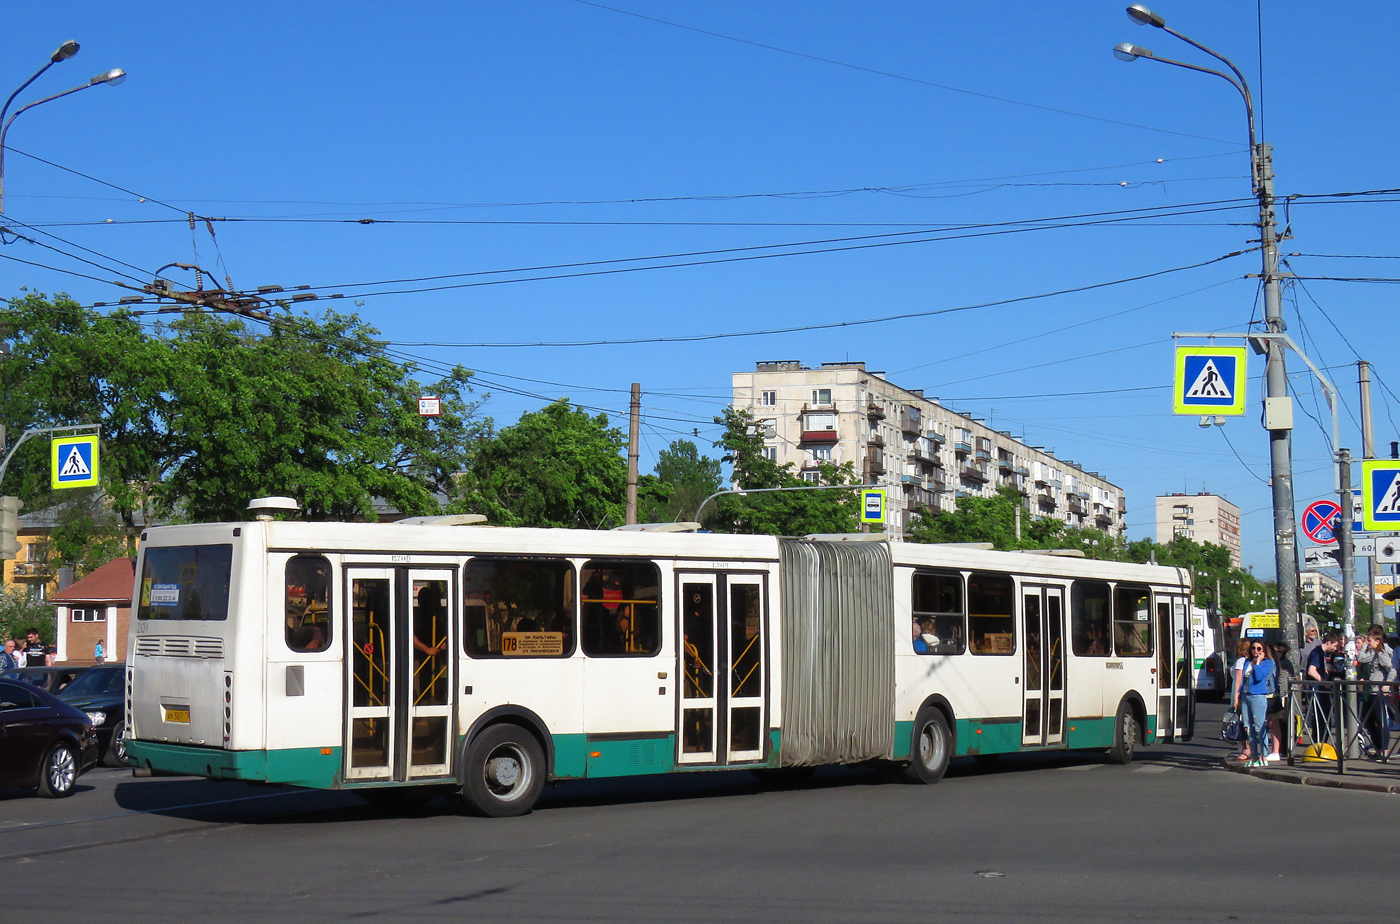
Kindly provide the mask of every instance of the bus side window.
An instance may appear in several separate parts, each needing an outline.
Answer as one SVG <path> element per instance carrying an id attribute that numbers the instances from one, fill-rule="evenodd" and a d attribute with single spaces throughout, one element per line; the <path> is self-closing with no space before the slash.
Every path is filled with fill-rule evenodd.
<path id="1" fill-rule="evenodd" d="M 972 653 L 977 654 L 1011 655 L 1015 650 L 1014 585 L 1011 576 L 999 574 L 975 573 L 968 578 L 968 625 Z"/>
<path id="2" fill-rule="evenodd" d="M 285 638 L 288 649 L 296 652 L 311 653 L 328 650 L 331 642 L 330 603 L 330 564 L 324 557 L 298 556 L 288 560 L 285 571 Z"/>
<path id="3" fill-rule="evenodd" d="M 1150 591 L 1145 587 L 1125 585 L 1118 585 L 1114 610 L 1114 636 L 1115 652 L 1118 656 L 1133 657 L 1149 657 L 1153 654 Z"/>
<path id="4" fill-rule="evenodd" d="M 574 589 L 572 564 L 564 560 L 491 559 L 478 557 L 469 561 L 464 569 L 463 638 L 467 653 L 474 658 L 505 657 L 567 657 L 574 652 Z"/>
<path id="5" fill-rule="evenodd" d="M 608 657 L 650 656 L 659 652 L 661 643 L 660 603 L 660 576 L 658 567 L 649 561 L 631 560 L 594 560 L 586 563 L 581 571 L 581 640 L 585 655 Z"/>
<path id="6" fill-rule="evenodd" d="M 1111 649 L 1109 607 L 1110 596 L 1108 583 L 1101 581 L 1075 580 L 1071 596 L 1071 619 L 1072 649 L 1076 656 L 1108 657 Z"/>
<path id="7" fill-rule="evenodd" d="M 966 649 L 966 621 L 964 609 L 962 575 L 954 573 L 916 572 L 912 577 L 912 631 L 914 652 L 921 654 L 962 654 Z"/>

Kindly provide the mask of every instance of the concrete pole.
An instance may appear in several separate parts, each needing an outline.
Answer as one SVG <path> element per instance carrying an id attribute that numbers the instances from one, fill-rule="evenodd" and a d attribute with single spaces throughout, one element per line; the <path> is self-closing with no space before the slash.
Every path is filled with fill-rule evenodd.
<path id="1" fill-rule="evenodd" d="M 1358 362 L 1361 406 L 1362 445 L 1363 459 L 1370 460 L 1375 458 L 1371 410 L 1370 379 L 1369 363 L 1363 360 Z M 1377 618 L 1376 568 L 1374 555 L 1367 558 L 1368 602 L 1373 622 L 1380 622 Z"/>
<path id="2" fill-rule="evenodd" d="M 637 521 L 637 500 L 638 478 L 640 400 L 640 384 L 632 382 L 629 419 L 629 437 L 625 523 L 633 526 Z"/>
<path id="3" fill-rule="evenodd" d="M 1346 660 L 1345 680 L 1356 681 L 1356 654 L 1354 574 L 1354 562 L 1352 542 L 1352 501 L 1349 450 L 1342 448 L 1337 451 L 1339 483 L 1338 491 L 1341 510 L 1337 527 L 1334 532 L 1337 539 L 1342 578 L 1343 608 Z M 1345 694 L 1344 722 L 1346 757 L 1352 759 L 1359 757 L 1356 732 L 1357 716 L 1357 693 L 1354 685 L 1349 685 Z"/>
<path id="4" fill-rule="evenodd" d="M 1267 343 L 1265 426 L 1269 429 L 1276 560 L 1277 602 L 1281 626 L 1289 633 L 1289 647 L 1295 651 L 1301 648 L 1302 632 L 1299 599 L 1296 523 L 1291 458 L 1291 399 L 1288 395 L 1285 345 L 1279 340 L 1270 338 Z M 1266 329 L 1273 334 L 1285 331 L 1281 308 L 1276 221 L 1273 199 L 1273 179 L 1270 145 L 1259 141 L 1252 153 L 1259 200 Z M 1350 494 L 1344 506 L 1349 516 Z"/>

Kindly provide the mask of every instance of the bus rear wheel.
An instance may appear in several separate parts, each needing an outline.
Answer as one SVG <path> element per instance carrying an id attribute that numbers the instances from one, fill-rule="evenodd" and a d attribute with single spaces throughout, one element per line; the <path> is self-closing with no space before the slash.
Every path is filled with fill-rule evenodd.
<path id="1" fill-rule="evenodd" d="M 903 770 L 904 778 L 910 782 L 928 784 L 936 783 L 944 776 L 951 758 L 952 738 L 946 717 L 939 709 L 925 706 L 916 717 L 913 729 L 909 764 Z"/>
<path id="2" fill-rule="evenodd" d="M 471 814 L 487 817 L 508 817 L 526 814 L 531 810 L 541 794 L 545 781 L 545 761 L 540 744 L 531 733 L 513 724 L 498 724 L 483 730 L 467 747 L 465 759 L 465 779 L 461 793 L 464 806 Z"/>
<path id="3" fill-rule="evenodd" d="M 1139 734 L 1137 721 L 1131 706 L 1126 702 L 1120 705 L 1115 724 L 1114 743 L 1108 752 L 1109 760 L 1114 764 L 1125 765 L 1132 762 Z"/>

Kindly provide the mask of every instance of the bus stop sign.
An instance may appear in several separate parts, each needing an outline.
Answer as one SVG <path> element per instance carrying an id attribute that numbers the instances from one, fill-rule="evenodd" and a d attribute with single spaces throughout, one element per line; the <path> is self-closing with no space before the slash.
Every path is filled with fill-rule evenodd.
<path id="1" fill-rule="evenodd" d="M 861 523 L 884 523 L 886 514 L 886 495 L 884 489 L 870 489 L 862 492 Z"/>

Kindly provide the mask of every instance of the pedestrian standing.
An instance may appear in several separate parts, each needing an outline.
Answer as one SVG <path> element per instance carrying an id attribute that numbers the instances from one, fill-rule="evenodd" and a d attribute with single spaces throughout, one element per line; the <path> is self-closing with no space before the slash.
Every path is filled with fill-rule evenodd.
<path id="1" fill-rule="evenodd" d="M 1372 625 L 1361 641 L 1357 666 L 1358 679 L 1370 682 L 1363 693 L 1363 716 L 1378 756 L 1384 755 L 1388 748 L 1388 734 L 1389 718 L 1387 705 L 1391 686 L 1397 679 L 1393 650 L 1385 643 L 1385 632 L 1381 625 Z"/>
<path id="2" fill-rule="evenodd" d="M 1245 766 L 1258 767 L 1266 766 L 1265 756 L 1268 752 L 1267 712 L 1269 698 L 1277 689 L 1277 673 L 1274 661 L 1268 657 L 1263 639 L 1250 640 L 1247 658 L 1242 677 L 1242 693 L 1240 697 L 1244 707 L 1244 718 L 1248 732 L 1251 757 Z"/>
<path id="3" fill-rule="evenodd" d="M 1290 656 L 1290 650 L 1286 644 L 1276 643 L 1271 648 L 1277 671 L 1276 686 L 1277 691 L 1269 700 L 1268 713 L 1271 749 L 1264 759 L 1269 762 L 1277 761 L 1291 749 L 1292 739 L 1292 729 L 1284 727 L 1288 701 L 1291 695 L 1289 683 L 1296 680 L 1298 671 Z"/>
<path id="4" fill-rule="evenodd" d="M 20 658 L 16 650 L 16 641 L 8 639 L 3 642 L 3 651 L 0 651 L 0 670 L 5 670 L 21 666 Z"/>
<path id="5" fill-rule="evenodd" d="M 36 626 L 27 628 L 27 642 L 22 653 L 25 660 L 23 666 L 32 667 L 51 666 L 54 659 L 54 653 L 51 647 L 44 643 Z"/>
<path id="6" fill-rule="evenodd" d="M 1242 715 L 1242 703 L 1241 698 L 1243 673 L 1246 666 L 1250 643 L 1248 639 L 1242 637 L 1237 640 L 1235 648 L 1236 658 L 1232 670 L 1232 709 Z M 1241 742 L 1241 751 L 1232 760 L 1248 762 L 1251 755 L 1249 738 L 1247 733 Z"/>
<path id="7" fill-rule="evenodd" d="M 104 645 L 102 640 L 98 639 L 95 644 L 94 649 L 94 660 L 99 664 L 103 663 L 104 659 Z"/>

